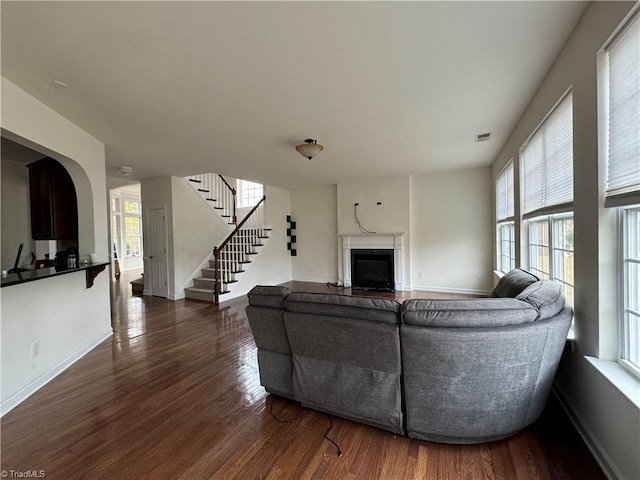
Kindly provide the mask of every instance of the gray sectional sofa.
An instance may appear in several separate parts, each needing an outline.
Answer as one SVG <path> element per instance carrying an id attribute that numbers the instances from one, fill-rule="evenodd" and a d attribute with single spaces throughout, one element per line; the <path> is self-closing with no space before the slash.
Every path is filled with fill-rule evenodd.
<path id="1" fill-rule="evenodd" d="M 304 406 L 414 438 L 446 443 L 480 443 L 504 438 L 532 423 L 542 412 L 562 353 L 573 314 L 557 284 L 540 280 L 524 270 L 513 270 L 502 278 L 489 298 L 466 300 L 408 300 L 402 304 L 390 299 L 314 293 L 293 293 L 283 286 L 256 286 L 248 295 L 247 315 L 257 347 L 261 383 L 268 392 L 298 401 Z"/>

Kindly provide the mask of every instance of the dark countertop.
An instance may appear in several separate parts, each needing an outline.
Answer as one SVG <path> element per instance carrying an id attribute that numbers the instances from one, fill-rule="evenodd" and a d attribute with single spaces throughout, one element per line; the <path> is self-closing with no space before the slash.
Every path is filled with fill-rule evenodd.
<path id="1" fill-rule="evenodd" d="M 1 282 L 1 288 L 43 279 L 75 272 L 97 269 L 101 267 L 100 271 L 104 269 L 110 262 L 98 262 L 96 263 L 92 263 L 84 264 L 77 268 L 73 268 L 61 270 L 57 270 L 54 268 L 44 268 L 36 270 L 29 270 L 24 272 L 8 274 L 7 276 L 2 275 Z"/>

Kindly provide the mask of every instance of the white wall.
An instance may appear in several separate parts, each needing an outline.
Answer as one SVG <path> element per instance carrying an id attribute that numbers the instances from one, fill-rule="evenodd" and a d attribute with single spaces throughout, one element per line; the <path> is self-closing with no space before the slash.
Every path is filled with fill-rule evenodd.
<path id="1" fill-rule="evenodd" d="M 405 289 L 411 290 L 411 232 L 410 209 L 410 191 L 411 185 L 409 176 L 396 176 L 339 183 L 337 187 L 337 216 L 338 234 L 362 234 L 355 220 L 354 209 L 354 203 L 359 203 L 358 210 L 358 218 L 364 229 L 378 233 L 399 233 L 403 232 L 407 234 L 404 238 L 404 262 L 405 276 L 403 283 Z M 342 272 L 342 258 L 338 260 L 338 272 Z M 342 245 L 338 244 L 339 251 L 342 252 Z M 376 204 L 381 201 L 381 205 Z"/>
<path id="2" fill-rule="evenodd" d="M 24 243 L 20 264 L 26 263 L 29 258 L 29 252 L 35 252 L 35 243 L 31 237 L 29 189 L 29 172 L 25 163 L 2 159 L 1 163 L 1 215 L 2 221 L 1 244 L 1 266 L 3 271 L 13 268 L 16 254 L 20 243 Z"/>
<path id="3" fill-rule="evenodd" d="M 420 175 L 388 177 L 346 182 L 331 186 L 291 191 L 293 219 L 297 222 L 298 256 L 292 258 L 292 271 L 294 280 L 321 281 L 334 281 L 342 272 L 342 247 L 335 234 L 361 234 L 354 216 L 354 203 L 358 202 L 358 218 L 365 229 L 379 233 L 407 233 L 404 239 L 405 288 L 468 293 L 486 293 L 491 290 L 492 238 L 491 171 L 488 167 L 458 171 Z"/>
<path id="4" fill-rule="evenodd" d="M 287 238 L 286 231 L 287 227 L 286 216 L 290 214 L 291 209 L 290 192 L 276 187 L 265 186 L 266 204 L 266 222 L 272 229 L 268 239 L 258 255 L 254 257 L 246 272 L 238 276 L 239 281 L 231 285 L 230 292 L 220 297 L 222 302 L 244 295 L 256 285 L 277 285 L 291 280 L 291 257 L 287 247 Z"/>
<path id="5" fill-rule="evenodd" d="M 296 222 L 297 256 L 291 257 L 293 280 L 317 282 L 334 282 L 338 281 L 337 197 L 337 185 L 325 186 L 291 191 L 291 212 L 292 220 Z"/>
<path id="6" fill-rule="evenodd" d="M 616 247 L 613 238 L 615 224 L 613 212 L 605 210 L 603 205 L 604 165 L 599 159 L 598 131 L 597 54 L 634 4 L 630 2 L 592 2 L 587 9 L 491 168 L 494 179 L 510 158 L 518 159 L 518 149 L 543 118 L 568 88 L 573 87 L 575 262 L 575 351 L 568 350 L 563 357 L 554 388 L 568 406 L 573 419 L 610 478 L 640 479 L 640 410 L 637 392 L 640 387 L 635 381 L 636 399 L 630 398 L 611 381 L 614 377 L 604 375 L 587 356 L 599 357 L 600 361 L 614 360 L 617 343 L 617 326 L 614 261 Z M 516 182 L 516 233 L 520 234 L 518 183 Z M 617 365 L 612 361 L 605 364 L 615 370 Z M 515 175 L 519 174 L 516 161 Z"/>
<path id="7" fill-rule="evenodd" d="M 1 302 L 1 324 L 2 414 L 7 412 L 81 356 L 111 334 L 111 327 L 108 274 L 103 272 L 98 275 L 92 288 L 86 288 L 84 271 L 2 288 L 0 292 Z M 99 260 L 107 261 L 108 253 L 107 217 L 104 144 L 100 142 L 7 80 L 1 78 L 2 95 L 1 118 L 2 136 L 61 161 L 70 173 L 76 187 L 79 209 L 79 250 L 82 258 L 95 251 Z M 40 342 L 40 355 L 31 360 L 31 344 L 34 340 Z"/>
<path id="8" fill-rule="evenodd" d="M 20 144 L 54 158 L 63 164 L 73 179 L 78 199 L 79 243 L 79 253 L 81 258 L 87 258 L 90 253 L 96 253 L 100 261 L 108 259 L 108 227 L 106 201 L 107 196 L 106 189 L 105 160 L 104 144 L 64 118 L 9 81 L 1 77 L 2 103 L 2 135 Z"/>
<path id="9" fill-rule="evenodd" d="M 1 288 L 2 331 L 2 415 L 9 411 L 62 371 L 112 334 L 110 319 L 109 280 L 107 269 L 96 277 L 93 287 L 87 290 L 85 272 L 81 271 L 27 283 Z M 31 342 L 40 342 L 40 355 L 31 359 Z"/>
<path id="10" fill-rule="evenodd" d="M 489 167 L 411 176 L 411 272 L 413 289 L 422 290 L 485 294 L 491 290 L 492 243 L 491 172 Z"/>

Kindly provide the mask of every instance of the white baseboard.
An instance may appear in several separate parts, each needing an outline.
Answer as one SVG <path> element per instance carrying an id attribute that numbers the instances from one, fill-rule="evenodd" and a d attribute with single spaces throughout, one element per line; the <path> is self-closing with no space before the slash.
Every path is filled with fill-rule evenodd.
<path id="1" fill-rule="evenodd" d="M 610 480 L 624 480 L 623 476 L 600 443 L 587 424 L 562 391 L 557 382 L 554 382 L 552 390 L 556 397 L 589 450 L 607 478 Z"/>
<path id="2" fill-rule="evenodd" d="M 183 299 L 185 298 L 184 289 L 183 291 L 174 295 L 168 295 L 167 299 L 172 300 L 178 300 Z"/>
<path id="3" fill-rule="evenodd" d="M 98 345 L 113 335 L 113 331 L 110 327 L 109 330 L 104 332 L 86 344 L 66 359 L 28 384 L 20 390 L 3 401 L 0 405 L 0 417 L 2 417 L 64 371 Z"/>
<path id="4" fill-rule="evenodd" d="M 450 287 L 439 287 L 431 286 L 413 285 L 413 290 L 420 291 L 430 291 L 442 293 L 456 293 L 463 294 L 484 295 L 488 295 L 491 291 L 475 289 L 460 288 Z"/>
<path id="5" fill-rule="evenodd" d="M 335 283 L 337 279 L 333 278 L 324 278 L 310 277 L 296 276 L 292 276 L 292 281 L 310 282 L 315 283 Z"/>

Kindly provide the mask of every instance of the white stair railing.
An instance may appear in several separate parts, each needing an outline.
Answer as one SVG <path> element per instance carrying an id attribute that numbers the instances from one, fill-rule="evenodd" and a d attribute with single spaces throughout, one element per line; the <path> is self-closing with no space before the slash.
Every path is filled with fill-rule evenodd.
<path id="1" fill-rule="evenodd" d="M 214 248 L 214 277 L 215 281 L 214 294 L 215 304 L 219 303 L 219 295 L 227 292 L 229 284 L 235 280 L 234 275 L 243 271 L 244 264 L 250 263 L 249 256 L 255 253 L 254 248 L 262 245 L 262 240 L 267 237 L 267 228 L 265 224 L 265 204 L 266 196 L 263 197 L 220 245 Z"/>
<path id="2" fill-rule="evenodd" d="M 230 185 L 224 177 L 218 174 L 210 173 L 193 175 L 187 178 L 194 189 L 196 189 L 202 196 L 220 216 L 226 219 L 228 223 L 235 224 L 237 220 L 236 213 L 236 189 Z"/>

